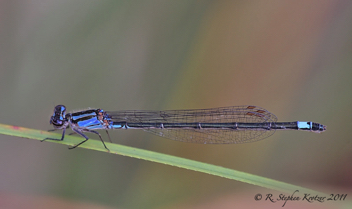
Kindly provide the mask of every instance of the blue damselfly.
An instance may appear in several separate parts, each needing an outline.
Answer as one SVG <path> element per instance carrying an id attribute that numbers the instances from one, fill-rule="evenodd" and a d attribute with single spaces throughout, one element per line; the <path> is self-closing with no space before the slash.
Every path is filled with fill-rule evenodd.
<path id="1" fill-rule="evenodd" d="M 62 129 L 62 139 L 47 138 L 43 140 L 54 140 L 63 141 L 66 129 L 70 126 L 73 131 L 86 139 L 69 149 L 73 149 L 86 142 L 89 138 L 82 132 L 90 132 L 98 135 L 105 148 L 108 149 L 105 144 L 100 134 L 94 130 L 105 129 L 107 133 L 111 129 L 141 129 L 150 133 L 178 141 L 207 144 L 227 144 L 252 142 L 264 139 L 272 135 L 277 130 L 301 130 L 319 133 L 326 130 L 326 126 L 312 122 L 303 122 L 299 121 L 291 122 L 277 122 L 277 117 L 265 109 L 255 106 L 236 106 L 205 109 L 183 110 L 151 111 L 130 110 L 126 111 L 105 111 L 101 109 L 90 109 L 66 114 L 66 107 L 63 105 L 57 105 L 54 110 L 54 114 L 51 116 L 50 123 L 57 129 Z"/>

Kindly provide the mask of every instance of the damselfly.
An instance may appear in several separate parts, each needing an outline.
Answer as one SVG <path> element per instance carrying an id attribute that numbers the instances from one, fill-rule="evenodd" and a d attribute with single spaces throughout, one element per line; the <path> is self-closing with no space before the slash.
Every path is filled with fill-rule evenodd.
<path id="1" fill-rule="evenodd" d="M 101 129 L 105 129 L 108 135 L 108 130 L 113 129 L 141 129 L 150 133 L 178 141 L 207 144 L 221 144 L 244 143 L 257 141 L 269 137 L 277 130 L 301 130 L 319 133 L 326 130 L 326 126 L 312 122 L 303 122 L 299 121 L 293 122 L 277 122 L 277 117 L 265 109 L 255 106 L 237 106 L 205 109 L 183 110 L 151 111 L 141 111 L 137 110 L 121 111 L 105 111 L 101 109 L 90 109 L 66 114 L 66 107 L 63 105 L 57 105 L 54 110 L 54 114 L 51 116 L 50 123 L 57 129 L 62 129 L 62 135 L 61 139 L 49 138 L 43 140 L 52 140 L 63 141 L 66 129 L 70 126 L 73 131 L 86 139 L 68 149 L 72 149 L 77 147 L 85 142 L 89 139 L 83 132 L 90 132 L 98 135 L 105 148 L 108 149 L 105 144 L 100 134 L 94 130 Z"/>

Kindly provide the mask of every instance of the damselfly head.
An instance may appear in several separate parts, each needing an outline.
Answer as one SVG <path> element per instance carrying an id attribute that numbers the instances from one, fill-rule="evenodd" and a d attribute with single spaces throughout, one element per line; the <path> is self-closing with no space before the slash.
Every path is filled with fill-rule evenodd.
<path id="1" fill-rule="evenodd" d="M 51 115 L 50 124 L 51 124 L 56 128 L 60 128 L 64 125 L 66 124 L 66 120 L 67 120 L 65 117 L 66 111 L 66 107 L 63 105 L 58 105 L 54 108 L 54 112 L 52 116 Z"/>

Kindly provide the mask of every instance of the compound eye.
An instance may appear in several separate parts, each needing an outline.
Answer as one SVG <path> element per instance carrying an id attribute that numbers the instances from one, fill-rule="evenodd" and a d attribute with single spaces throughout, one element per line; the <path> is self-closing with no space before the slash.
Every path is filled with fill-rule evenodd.
<path id="1" fill-rule="evenodd" d="M 66 111 L 66 107 L 63 105 L 57 105 L 54 109 L 54 115 L 55 113 L 58 114 L 65 115 Z"/>
<path id="2" fill-rule="evenodd" d="M 52 116 L 51 115 L 50 124 L 51 124 L 58 128 L 59 127 L 63 126 L 64 124 L 65 119 L 66 107 L 63 105 L 58 105 L 54 108 L 54 112 Z"/>

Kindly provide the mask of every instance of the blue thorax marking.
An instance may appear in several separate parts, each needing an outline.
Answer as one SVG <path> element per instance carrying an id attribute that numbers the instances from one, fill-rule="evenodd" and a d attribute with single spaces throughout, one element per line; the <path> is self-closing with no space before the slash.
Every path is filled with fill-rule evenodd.
<path id="1" fill-rule="evenodd" d="M 93 109 L 91 110 L 83 111 L 75 113 L 73 113 L 71 114 L 72 120 L 79 120 L 83 118 L 90 117 L 97 117 L 97 110 Z"/>

